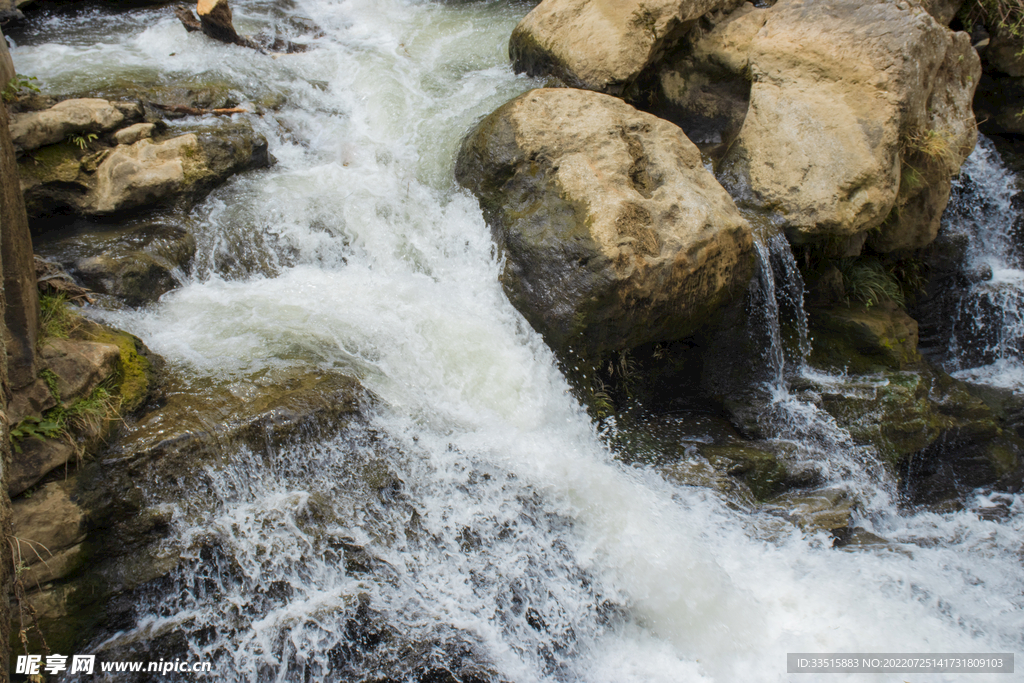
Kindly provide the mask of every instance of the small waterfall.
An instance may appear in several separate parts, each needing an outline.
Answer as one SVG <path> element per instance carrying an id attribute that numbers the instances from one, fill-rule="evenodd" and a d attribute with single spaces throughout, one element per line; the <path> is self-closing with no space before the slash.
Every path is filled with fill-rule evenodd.
<path id="1" fill-rule="evenodd" d="M 886 472 L 873 448 L 856 444 L 851 437 L 821 405 L 820 393 L 824 391 L 848 393 L 862 391 L 859 387 L 851 389 L 846 376 L 811 368 L 807 363 L 812 347 L 804 304 L 804 283 L 789 242 L 784 233 L 768 220 L 753 217 L 757 270 L 751 285 L 751 333 L 759 336 L 771 373 L 764 387 L 768 396 L 758 423 L 769 438 L 794 447 L 801 461 L 819 471 L 825 480 L 853 491 L 862 499 L 887 509 L 893 508 L 894 482 Z"/>
<path id="2" fill-rule="evenodd" d="M 751 312 L 754 318 L 753 325 L 763 330 L 762 334 L 766 337 L 766 353 L 771 369 L 771 385 L 778 388 L 785 384 L 787 373 L 799 372 L 810 352 L 806 315 L 803 308 L 804 284 L 787 239 L 780 230 L 762 221 L 755 229 L 754 245 L 757 258 L 757 271 L 751 283 Z"/>
<path id="3" fill-rule="evenodd" d="M 1024 217 L 1014 199 L 1019 190 L 1014 175 L 1003 163 L 993 143 L 981 136 L 977 147 L 964 165 L 960 176 L 954 183 L 949 205 L 943 219 L 944 237 L 964 252 L 959 280 L 964 289 L 952 308 L 947 364 L 959 377 L 1019 390 L 1024 388 L 1024 255 L 1012 234 L 1021 228 Z"/>

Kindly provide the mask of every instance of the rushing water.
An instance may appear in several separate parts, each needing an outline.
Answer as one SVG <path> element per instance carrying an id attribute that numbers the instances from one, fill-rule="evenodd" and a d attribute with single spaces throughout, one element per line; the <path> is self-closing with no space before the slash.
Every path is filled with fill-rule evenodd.
<path id="1" fill-rule="evenodd" d="M 19 68 L 59 93 L 101 90 L 121 78 L 157 83 L 199 78 L 228 81 L 244 107 L 274 92 L 288 97 L 282 109 L 255 119 L 279 163 L 272 169 L 239 177 L 213 195 L 187 220 L 201 247 L 193 277 L 150 309 L 107 315 L 139 335 L 181 374 L 238 382 L 266 368 L 308 367 L 352 373 L 379 398 L 365 423 L 338 437 L 269 453 L 240 452 L 205 473 L 203 494 L 179 502 L 176 533 L 185 558 L 168 588 L 148 596 L 137 625 L 104 646 L 181 634 L 192 659 L 213 659 L 219 680 L 350 680 L 436 668 L 508 681 L 783 681 L 787 652 L 865 652 L 1020 651 L 1024 630 L 1024 502 L 1015 497 L 979 496 L 964 513 L 901 515 L 882 480 L 853 477 L 864 502 L 857 523 L 893 541 L 893 550 L 842 552 L 823 533 L 809 536 L 756 510 L 734 510 L 710 490 L 672 485 L 652 469 L 624 466 L 612 456 L 558 371 L 552 354 L 507 301 L 497 281 L 500 264 L 475 199 L 453 185 L 451 169 L 459 139 L 478 118 L 537 82 L 511 74 L 505 51 L 510 30 L 531 5 L 504 1 L 443 3 L 390 0 L 341 0 L 333 2 L 236 3 L 236 24 L 243 34 L 274 27 L 312 45 L 310 52 L 275 58 L 185 33 L 168 9 L 115 14 L 86 11 L 43 19 L 12 53 Z M 821 412 L 786 391 L 776 398 L 811 416 L 784 433 L 834 481 L 856 474 L 860 457 L 838 428 L 822 428 Z M 1003 521 L 986 520 L 977 511 L 998 504 L 1010 510 Z M 302 15 L 316 20 L 325 35 L 303 34 Z M 381 467 L 393 483 L 378 490 L 370 480 Z"/>
<path id="2" fill-rule="evenodd" d="M 944 229 L 951 235 L 967 239 L 964 267 L 967 276 L 974 280 L 967 289 L 957 307 L 953 325 L 949 362 L 962 378 L 1024 391 L 1024 255 L 1011 236 L 1013 231 L 1020 229 L 1024 217 L 1012 200 L 1019 191 L 1014 175 L 1006 168 L 992 142 L 982 137 L 954 185 L 949 208 L 944 217 Z"/>

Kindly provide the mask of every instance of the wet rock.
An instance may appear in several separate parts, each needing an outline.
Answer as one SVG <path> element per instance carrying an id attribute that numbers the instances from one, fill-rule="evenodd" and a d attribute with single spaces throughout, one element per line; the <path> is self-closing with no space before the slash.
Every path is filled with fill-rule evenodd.
<path id="1" fill-rule="evenodd" d="M 685 460 L 657 467 L 658 472 L 668 481 L 680 486 L 691 486 L 713 490 L 720 494 L 725 500 L 742 509 L 748 509 L 754 504 L 755 500 L 750 490 L 740 481 L 730 476 L 703 459 Z"/>
<path id="2" fill-rule="evenodd" d="M 202 198 L 214 187 L 237 172 L 267 166 L 270 162 L 266 140 L 255 133 L 247 122 L 235 121 L 166 139 L 142 139 L 130 145 L 120 145 L 95 152 L 79 149 L 67 143 L 42 148 L 33 158 L 25 159 L 19 164 L 23 191 L 30 216 L 36 217 L 69 211 L 83 215 L 103 215 L 118 214 L 172 203 L 187 207 Z"/>
<path id="3" fill-rule="evenodd" d="M 172 226 L 154 225 L 130 236 L 136 239 L 117 244 L 96 255 L 82 258 L 76 261 L 73 268 L 82 280 L 95 291 L 119 297 L 129 305 L 136 306 L 157 300 L 162 295 L 178 286 L 178 277 L 186 273 L 196 249 L 195 239 L 186 230 Z"/>
<path id="4" fill-rule="evenodd" d="M 977 488 L 992 485 L 1000 491 L 1020 491 L 1024 482 L 1024 441 L 983 423 L 974 423 L 946 430 L 924 450 L 901 463 L 902 469 L 901 493 L 914 505 L 932 505 L 950 500 L 961 501 Z"/>
<path id="5" fill-rule="evenodd" d="M 861 373 L 882 367 L 899 370 L 921 360 L 917 350 L 918 323 L 890 301 L 870 307 L 860 304 L 808 309 L 809 326 L 814 342 L 814 358 L 817 363 Z"/>
<path id="6" fill-rule="evenodd" d="M 934 239 L 949 190 L 949 179 L 973 148 L 976 136 L 971 100 L 981 66 L 967 34 L 948 31 L 918 6 L 877 1 L 843 0 L 826 6 L 797 0 L 782 0 L 768 10 L 766 21 L 750 43 L 748 62 L 752 82 L 749 109 L 738 137 L 723 161 L 725 172 L 740 194 L 752 189 L 751 205 L 780 213 L 788 236 L 794 243 L 849 238 L 871 229 L 867 243 L 877 252 L 920 247 Z"/>
<path id="7" fill-rule="evenodd" d="M 891 472 L 899 477 L 901 493 L 910 504 L 932 504 L 950 499 L 962 500 L 974 488 L 991 485 L 1003 491 L 1017 485 L 1015 478 L 1024 472 L 1024 442 L 1015 434 L 1001 427 L 994 413 L 962 383 L 939 371 L 920 365 L 912 371 L 882 373 L 878 375 L 851 379 L 843 385 L 820 389 L 821 406 L 859 443 L 874 446 Z"/>
<path id="8" fill-rule="evenodd" d="M 196 9 L 200 19 L 200 28 L 204 34 L 219 41 L 248 47 L 252 46 L 248 40 L 238 35 L 233 26 L 232 14 L 228 0 L 199 0 Z"/>
<path id="9" fill-rule="evenodd" d="M 92 98 L 65 100 L 46 110 L 12 115 L 10 130 L 16 149 L 20 152 L 30 151 L 64 141 L 70 135 L 100 134 L 116 129 L 124 123 L 125 115 L 122 110 L 106 100 Z"/>
<path id="10" fill-rule="evenodd" d="M 801 462 L 795 447 L 787 443 L 745 440 L 725 419 L 707 415 L 695 416 L 651 416 L 636 425 L 627 418 L 620 422 L 610 444 L 620 460 L 630 463 L 651 466 L 666 479 L 682 486 L 692 486 L 711 489 L 721 494 L 726 501 L 742 509 L 750 509 L 757 501 L 766 500 L 786 490 L 816 486 L 822 482 L 819 472 L 807 463 Z"/>
<path id="11" fill-rule="evenodd" d="M 682 35 L 692 22 L 708 12 L 734 3 L 729 0 L 649 0 L 643 3 L 638 0 L 585 2 L 580 0 L 543 0 L 515 28 L 510 39 L 509 52 L 515 70 L 534 76 L 553 75 L 571 86 L 621 95 L 646 67 L 660 56 L 663 51 Z"/>
<path id="12" fill-rule="evenodd" d="M 528 92 L 494 111 L 464 140 L 455 169 L 458 180 L 478 196 L 507 262 L 500 279 L 511 301 L 557 350 L 576 345 L 595 351 L 623 349 L 647 342 L 681 338 L 710 326 L 719 308 L 741 297 L 754 268 L 750 228 L 724 190 L 702 165 L 699 153 L 678 128 L 606 95 L 571 89 L 545 89 Z"/>
<path id="13" fill-rule="evenodd" d="M 834 488 L 825 488 L 814 491 L 788 493 L 775 498 L 765 505 L 765 509 L 780 515 L 806 532 L 825 531 L 839 535 L 850 528 L 857 503 L 844 489 Z"/>
<path id="14" fill-rule="evenodd" d="M 123 434 L 115 448 L 116 452 L 144 458 L 186 458 L 208 449 L 221 449 L 230 444 L 244 443 L 257 450 L 280 443 L 308 429 L 330 430 L 335 424 L 342 424 L 345 418 L 358 414 L 359 406 L 365 395 L 357 380 L 343 375 L 293 370 L 268 371 L 250 379 L 227 384 L 205 382 L 201 385 L 170 377 L 162 389 L 158 404 L 140 416 Z"/>

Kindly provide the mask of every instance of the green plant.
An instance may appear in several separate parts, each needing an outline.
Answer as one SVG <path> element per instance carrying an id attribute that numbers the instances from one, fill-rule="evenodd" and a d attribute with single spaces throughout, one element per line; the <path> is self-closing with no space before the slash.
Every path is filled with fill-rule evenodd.
<path id="1" fill-rule="evenodd" d="M 21 91 L 25 91 L 40 92 L 39 88 L 35 85 L 34 81 L 38 81 L 36 77 L 31 77 L 17 74 L 8 81 L 0 94 L 4 102 L 13 102 Z"/>
<path id="2" fill-rule="evenodd" d="M 28 416 L 10 431 L 12 446 L 17 453 L 22 453 L 20 443 L 24 438 L 55 439 L 65 440 L 73 446 L 77 455 L 82 456 L 71 432 L 98 428 L 106 420 L 112 419 L 118 415 L 120 408 L 120 399 L 113 395 L 105 386 L 98 386 L 88 396 L 80 398 L 67 405 L 61 400 L 57 376 L 51 369 L 43 369 L 39 374 L 57 404 L 44 412 L 41 417 Z"/>
<path id="3" fill-rule="evenodd" d="M 1019 38 L 1024 36 L 1024 0 L 968 0 L 958 12 L 958 16 L 965 30 L 970 31 L 977 25 L 985 26 L 991 31 L 1001 30 Z"/>
<path id="4" fill-rule="evenodd" d="M 53 294 L 41 294 L 39 298 L 40 306 L 40 339 L 51 338 L 66 339 L 77 323 L 78 318 L 68 307 L 69 298 L 65 292 Z"/>
<path id="5" fill-rule="evenodd" d="M 843 278 L 844 288 L 847 299 L 859 301 L 870 307 L 885 301 L 891 301 L 901 307 L 905 307 L 906 299 L 898 278 L 878 259 L 874 257 L 849 258 L 838 261 L 837 266 Z"/>
<path id="6" fill-rule="evenodd" d="M 16 453 L 22 453 L 21 442 L 25 438 L 50 439 L 59 438 L 62 434 L 61 426 L 55 421 L 47 417 L 42 418 L 33 416 L 28 416 L 9 430 L 12 446 Z"/>
<path id="7" fill-rule="evenodd" d="M 68 141 L 83 150 L 87 148 L 90 143 L 97 139 L 97 135 L 94 133 L 84 133 L 80 135 L 74 134 L 73 133 L 67 136 Z"/>

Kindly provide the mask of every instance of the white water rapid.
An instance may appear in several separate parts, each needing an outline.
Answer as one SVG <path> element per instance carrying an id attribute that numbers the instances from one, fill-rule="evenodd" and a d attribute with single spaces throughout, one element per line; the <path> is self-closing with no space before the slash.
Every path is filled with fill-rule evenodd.
<path id="1" fill-rule="evenodd" d="M 896 550 L 838 551 L 825 533 L 810 535 L 757 510 L 735 510 L 709 489 L 675 486 L 649 468 L 625 466 L 613 458 L 556 367 L 554 356 L 507 301 L 498 283 L 499 260 L 475 199 L 454 185 L 451 166 L 460 139 L 477 119 L 538 82 L 511 74 L 506 49 L 509 33 L 532 3 L 393 0 L 236 1 L 235 26 L 248 34 L 306 15 L 323 27 L 323 37 L 294 34 L 310 51 L 276 58 L 186 33 L 169 9 L 54 14 L 12 50 L 19 72 L 37 76 L 50 92 L 90 92 L 122 78 L 166 82 L 201 79 L 229 82 L 245 106 L 277 92 L 288 98 L 281 110 L 254 119 L 278 161 L 274 168 L 237 177 L 208 198 L 187 222 L 199 242 L 198 266 L 181 287 L 150 308 L 101 315 L 138 335 L 177 370 L 194 378 L 243 384 L 268 369 L 299 366 L 350 372 L 379 398 L 362 432 L 265 455 L 241 451 L 207 473 L 210 488 L 179 504 L 175 532 L 187 556 L 170 589 L 150 596 L 137 625 L 111 639 L 144 642 L 170 633 L 182 636 L 191 659 L 213 661 L 219 681 L 365 680 L 375 674 L 402 680 L 410 658 L 453 668 L 455 658 L 485 680 L 629 683 L 896 680 L 893 675 L 786 675 L 786 652 L 1024 652 L 1024 499 L 975 499 L 964 512 L 907 514 L 898 512 L 886 485 L 866 477 L 859 524 L 893 541 Z M 805 458 L 821 461 L 832 478 L 856 466 L 849 440 L 790 433 Z M 371 492 L 359 473 L 381 458 L 400 483 L 383 498 Z M 377 647 L 351 627 L 367 604 L 392 635 Z M 376 559 L 373 572 L 358 571 L 346 549 L 358 544 Z M 1010 511 L 1002 520 L 986 519 L 978 510 L 999 503 Z M 966 677 L 905 674 L 898 680 L 963 681 Z M 974 681 L 1024 680 L 1021 673 L 970 677 Z"/>
<path id="2" fill-rule="evenodd" d="M 1006 168 L 992 142 L 982 136 L 975 151 L 966 162 L 960 177 L 955 181 L 949 208 L 944 217 L 945 231 L 966 238 L 965 269 L 978 280 L 969 286 L 957 308 L 954 320 L 949 361 L 961 378 L 1024 392 L 1024 256 L 1012 236 L 1012 231 L 1020 229 L 1024 217 L 1012 201 L 1017 189 L 1015 176 Z"/>

